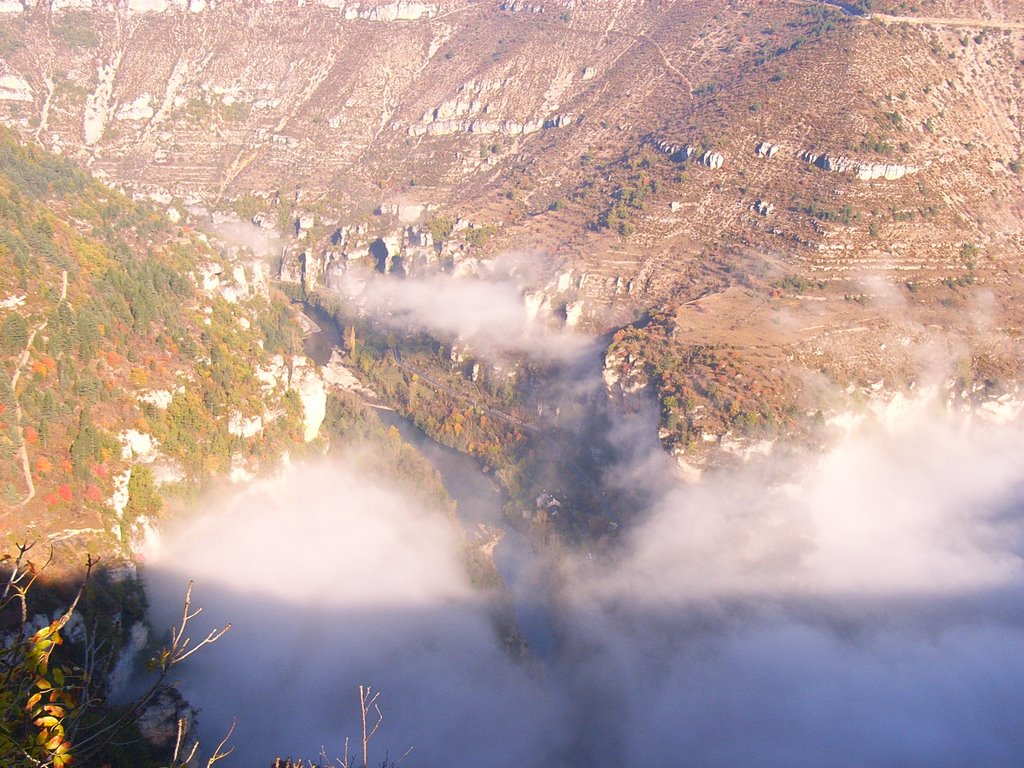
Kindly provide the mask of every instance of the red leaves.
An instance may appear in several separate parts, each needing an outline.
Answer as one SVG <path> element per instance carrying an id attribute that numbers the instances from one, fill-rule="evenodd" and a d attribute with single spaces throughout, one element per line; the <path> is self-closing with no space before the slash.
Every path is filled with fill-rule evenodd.
<path id="1" fill-rule="evenodd" d="M 73 493 L 70 485 L 65 483 L 60 485 L 55 492 L 46 493 L 42 498 L 47 505 L 54 506 L 62 502 L 67 503 L 73 501 Z"/>

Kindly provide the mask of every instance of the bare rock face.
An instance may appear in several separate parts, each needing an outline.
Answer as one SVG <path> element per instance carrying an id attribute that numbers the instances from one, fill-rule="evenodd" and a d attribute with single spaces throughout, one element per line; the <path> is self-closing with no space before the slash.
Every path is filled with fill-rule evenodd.
<path id="1" fill-rule="evenodd" d="M 807 149 L 799 156 L 806 162 L 811 163 L 828 172 L 853 174 L 857 179 L 865 181 L 882 180 L 896 180 L 917 172 L 920 168 L 899 164 L 885 164 L 860 161 L 843 155 L 819 154 Z"/>
<path id="2" fill-rule="evenodd" d="M 0 76 L 0 101 L 19 102 L 31 102 L 35 99 L 33 92 L 27 81 L 20 77 L 14 74 L 5 74 Z"/>
<path id="3" fill-rule="evenodd" d="M 149 743 L 157 747 L 168 748 L 173 746 L 178 736 L 179 721 L 183 719 L 190 724 L 188 730 L 194 730 L 196 712 L 176 689 L 172 688 L 160 692 L 143 711 L 137 722 L 138 731 Z"/>
<path id="4" fill-rule="evenodd" d="M 851 349 L 846 330 L 868 327 L 858 353 L 869 363 L 877 357 L 877 329 L 859 320 L 872 309 L 860 283 L 874 277 L 889 283 L 912 304 L 937 304 L 904 286 L 942 286 L 962 314 L 974 285 L 992 293 L 1000 309 L 1011 309 L 1019 288 L 1024 196 L 1019 177 L 1019 31 L 960 39 L 925 23 L 878 22 L 821 7 L 829 22 L 809 46 L 806 3 L 752 3 L 740 14 L 714 0 L 668 3 L 519 0 L 475 4 L 461 0 L 312 0 L 288 4 L 266 0 L 0 0 L 0 22 L 12 41 L 0 63 L 0 120 L 23 136 L 84 163 L 97 175 L 183 214 L 256 199 L 262 224 L 292 221 L 279 276 L 320 290 L 343 271 L 416 274 L 440 267 L 457 275 L 465 263 L 501 252 L 526 251 L 533 268 L 527 302 L 539 316 L 578 301 L 579 321 L 620 328 L 646 311 L 723 293 L 747 270 L 750 252 L 771 254 L 773 275 L 752 278 L 749 290 L 778 296 L 775 267 L 795 286 L 814 286 L 791 300 L 820 309 L 823 317 L 804 323 Z M 734 326 L 731 292 L 699 322 L 702 339 L 715 344 Z M 226 264 L 207 276 L 216 289 L 245 295 L 258 281 Z M 968 242 L 993 255 L 970 271 L 960 253 Z M 795 351 L 781 342 L 770 351 L 781 369 L 791 365 Z M 430 234 L 434 217 L 457 222 L 441 243 Z M 943 325 L 950 313 L 919 318 L 926 325 Z M 779 59 L 761 64 L 768 43 Z M 486 225 L 487 237 L 459 222 Z"/>
<path id="5" fill-rule="evenodd" d="M 724 164 L 724 157 L 720 152 L 709 151 L 704 153 L 701 159 L 701 163 L 707 167 L 716 170 L 721 169 Z"/>

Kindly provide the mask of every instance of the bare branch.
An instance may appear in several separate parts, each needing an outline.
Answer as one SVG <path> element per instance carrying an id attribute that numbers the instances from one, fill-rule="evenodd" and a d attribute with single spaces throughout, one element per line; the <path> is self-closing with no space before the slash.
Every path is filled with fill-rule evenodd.
<path id="1" fill-rule="evenodd" d="M 231 754 L 234 750 L 234 746 L 226 751 L 222 751 L 228 741 L 232 735 L 237 723 L 237 718 L 234 718 L 230 727 L 224 737 L 215 749 L 213 754 L 207 763 L 207 768 L 211 768 L 215 763 Z"/>

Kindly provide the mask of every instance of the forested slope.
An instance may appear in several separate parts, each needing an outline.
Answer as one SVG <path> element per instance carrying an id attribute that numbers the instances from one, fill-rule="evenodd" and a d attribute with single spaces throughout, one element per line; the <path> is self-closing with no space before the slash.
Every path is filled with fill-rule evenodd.
<path id="1" fill-rule="evenodd" d="M 0 134 L 0 500 L 10 530 L 34 528 L 57 537 L 124 535 L 140 517 L 158 513 L 166 498 L 194 490 L 211 477 L 227 475 L 234 463 L 249 472 L 302 439 L 302 405 L 296 392 L 260 369 L 275 355 L 296 352 L 299 337 L 283 299 L 271 299 L 257 263 L 232 264 L 199 233 L 176 227 L 163 216 L 102 185 L 69 162 L 20 143 L 8 132 Z M 245 285 L 226 292 L 218 276 L 230 269 Z M 238 427 L 257 418 L 260 429 Z"/>

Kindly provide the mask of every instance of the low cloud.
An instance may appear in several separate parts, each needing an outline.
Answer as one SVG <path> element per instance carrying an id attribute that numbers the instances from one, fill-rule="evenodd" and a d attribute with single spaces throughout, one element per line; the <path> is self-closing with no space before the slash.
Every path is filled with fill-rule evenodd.
<path id="1" fill-rule="evenodd" d="M 383 691 L 384 720 L 374 759 L 415 749 L 402 765 L 698 766 L 1018 766 L 1024 758 L 1024 435 L 1020 419 L 999 428 L 955 414 L 924 398 L 861 420 L 829 450 L 794 461 L 786 484 L 777 483 L 775 468 L 750 464 L 685 487 L 671 480 L 668 458 L 637 442 L 644 414 L 609 422 L 608 444 L 639 446 L 622 452 L 617 481 L 648 488 L 648 508 L 625 525 L 621 547 L 607 556 L 525 564 L 522 571 L 547 583 L 513 586 L 521 607 L 549 625 L 556 646 L 534 662 L 515 663 L 504 655 L 492 624 L 493 608 L 465 581 L 460 540 L 447 520 L 354 470 L 348 462 L 290 469 L 283 477 L 259 483 L 169 536 L 150 569 L 154 598 L 169 622 L 182 582 L 197 579 L 196 600 L 213 617 L 236 622 L 235 630 L 187 671 L 183 690 L 201 707 L 208 738 L 238 714 L 238 766 L 263 765 L 275 754 L 341 754 L 344 736 L 358 734 L 356 687 L 368 682 Z"/>
<path id="2" fill-rule="evenodd" d="M 462 275 L 434 274 L 422 277 L 375 276 L 367 281 L 345 275 L 338 288 L 348 299 L 357 303 L 379 321 L 395 329 L 424 331 L 439 338 L 457 340 L 469 347 L 472 352 L 492 360 L 514 356 L 546 361 L 567 361 L 576 359 L 593 343 L 588 339 L 564 329 L 546 308 L 530 307 L 525 287 L 505 269 L 485 271 L 482 275 Z"/>
<path id="3" fill-rule="evenodd" d="M 279 478 L 260 482 L 166 535 L 151 557 L 147 578 L 155 607 L 153 620 L 171 625 L 184 582 L 195 578 L 194 604 L 203 606 L 209 624 L 231 620 L 234 626 L 222 640 L 194 657 L 183 673 L 182 691 L 201 710 L 202 738 L 211 745 L 234 716 L 240 718 L 233 742 L 237 751 L 225 765 L 268 766 L 274 755 L 315 756 L 324 746 L 330 756 L 342 757 L 347 736 L 355 751 L 360 732 L 357 686 L 366 682 L 383 693 L 380 703 L 385 719 L 374 742 L 373 760 L 380 762 L 388 748 L 394 760 L 412 745 L 418 760 L 449 766 L 479 766 L 480 744 L 499 745 L 508 759 L 527 765 L 538 740 L 558 741 L 551 691 L 505 655 L 491 621 L 491 606 L 468 584 L 458 533 L 449 518 L 370 480 L 354 463 L 343 461 L 291 469 Z M 192 636 L 204 636 L 206 630 L 197 625 Z"/>
<path id="4" fill-rule="evenodd" d="M 209 229 L 220 239 L 230 245 L 251 250 L 256 257 L 267 258 L 279 258 L 282 252 L 284 241 L 276 230 L 268 230 L 243 221 L 235 222 L 222 222 L 209 225 Z"/>

